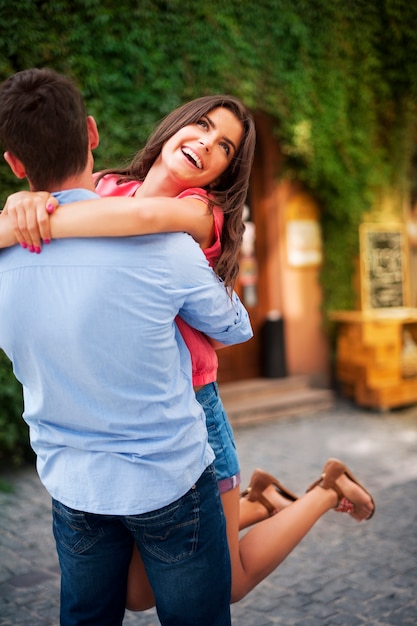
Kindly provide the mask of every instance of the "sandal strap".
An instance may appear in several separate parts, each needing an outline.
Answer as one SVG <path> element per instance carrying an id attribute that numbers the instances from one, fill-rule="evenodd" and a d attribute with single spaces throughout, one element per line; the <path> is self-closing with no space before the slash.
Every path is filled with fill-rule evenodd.
<path id="1" fill-rule="evenodd" d="M 258 501 L 266 508 L 270 516 L 276 513 L 276 509 L 272 503 L 262 494 L 259 494 L 257 497 Z"/>
<path id="2" fill-rule="evenodd" d="M 256 496 L 251 495 L 252 488 L 250 486 L 240 494 L 241 499 L 242 498 L 246 497 L 249 501 L 253 502 L 257 501 L 265 507 L 267 511 L 270 516 L 276 513 L 276 509 L 272 503 L 262 494 L 256 494 Z"/>
<path id="3" fill-rule="evenodd" d="M 321 482 L 319 484 L 322 488 L 327 489 L 331 489 L 335 491 L 337 495 L 338 499 L 338 505 L 345 497 L 345 496 L 340 488 L 336 483 L 334 480 L 330 480 L 326 481 L 326 474 L 324 474 L 323 473 Z"/>

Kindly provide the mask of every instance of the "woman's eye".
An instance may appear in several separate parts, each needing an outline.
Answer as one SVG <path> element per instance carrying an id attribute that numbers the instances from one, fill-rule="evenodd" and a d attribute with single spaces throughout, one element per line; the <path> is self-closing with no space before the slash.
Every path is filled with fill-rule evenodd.
<path id="1" fill-rule="evenodd" d="M 199 121 L 198 119 L 197 125 L 203 126 L 202 127 L 207 129 L 208 128 L 208 124 L 207 123 L 204 119 L 200 119 Z"/>
<path id="2" fill-rule="evenodd" d="M 224 150 L 227 156 L 229 156 L 230 152 L 230 147 L 228 143 L 222 142 L 220 145 Z"/>

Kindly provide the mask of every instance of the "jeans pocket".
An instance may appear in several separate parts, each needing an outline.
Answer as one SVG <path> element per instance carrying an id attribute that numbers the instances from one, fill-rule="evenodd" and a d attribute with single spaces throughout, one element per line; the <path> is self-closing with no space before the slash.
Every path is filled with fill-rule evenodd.
<path id="1" fill-rule="evenodd" d="M 104 529 L 100 526 L 94 528 L 87 519 L 93 515 L 72 509 L 53 499 L 52 505 L 53 521 L 53 531 L 57 543 L 68 551 L 76 554 L 80 554 L 91 548 L 94 544 L 102 538 L 104 534 Z"/>
<path id="2" fill-rule="evenodd" d="M 195 554 L 197 550 L 200 524 L 200 498 L 197 490 L 193 487 L 187 494 L 172 504 L 159 511 L 153 520 L 148 519 L 143 534 L 143 548 L 156 558 L 165 563 L 177 563 Z"/>

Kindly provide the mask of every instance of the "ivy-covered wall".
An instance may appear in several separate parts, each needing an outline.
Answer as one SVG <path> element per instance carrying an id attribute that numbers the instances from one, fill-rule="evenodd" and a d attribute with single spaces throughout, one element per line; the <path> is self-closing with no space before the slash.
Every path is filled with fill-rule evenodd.
<path id="1" fill-rule="evenodd" d="M 417 5 L 407 0 L 233 0 L 209 0 L 201 3 L 194 0 L 119 0 L 55 0 L 50 2 L 30 0 L 0 0 L 0 80 L 18 70 L 33 66 L 50 66 L 75 78 L 83 91 L 90 113 L 96 117 L 101 133 L 101 146 L 96 152 L 96 167 L 112 165 L 130 157 L 138 149 L 156 121 L 180 103 L 205 93 L 228 92 L 239 96 L 250 108 L 268 113 L 275 121 L 275 131 L 287 156 L 287 168 L 276 176 L 296 176 L 316 196 L 322 209 L 325 257 L 322 276 L 326 310 L 353 307 L 352 262 L 358 247 L 358 223 L 375 201 L 375 195 L 393 187 L 407 192 L 410 187 L 410 162 L 416 144 L 417 48 Z M 0 203 L 16 185 L 3 163 L 0 167 Z"/>

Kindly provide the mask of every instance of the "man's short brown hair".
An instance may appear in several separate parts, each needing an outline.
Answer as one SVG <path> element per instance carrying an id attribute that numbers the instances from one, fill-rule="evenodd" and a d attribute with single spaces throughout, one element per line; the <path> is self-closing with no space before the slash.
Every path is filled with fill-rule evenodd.
<path id="1" fill-rule="evenodd" d="M 5 149 L 22 162 L 25 168 L 27 177 L 34 189 L 51 191 L 58 190 L 60 184 L 69 177 L 81 173 L 86 166 L 88 154 L 87 116 L 82 96 L 75 84 L 69 79 L 53 70 L 33 68 L 16 73 L 4 81 L 0 86 L 0 139 Z"/>

